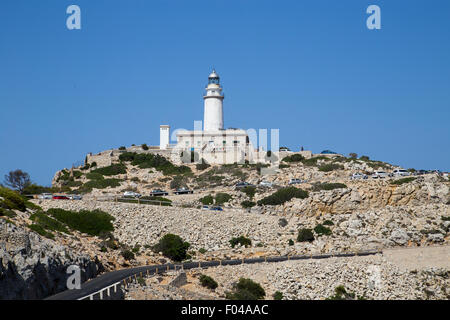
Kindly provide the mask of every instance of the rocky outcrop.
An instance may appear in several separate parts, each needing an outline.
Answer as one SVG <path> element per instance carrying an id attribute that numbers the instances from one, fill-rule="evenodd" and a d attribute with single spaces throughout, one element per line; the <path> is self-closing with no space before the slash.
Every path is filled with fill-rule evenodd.
<path id="1" fill-rule="evenodd" d="M 37 234 L 11 224 L 0 218 L 0 300 L 9 299 L 41 299 L 67 289 L 66 285 L 66 281 L 69 275 L 66 272 L 67 267 L 71 265 L 76 265 L 80 267 L 81 271 L 81 281 L 83 282 L 96 276 L 99 268 L 99 266 L 87 256 L 83 254 L 78 254 L 59 244 L 54 241 L 43 238 Z"/>

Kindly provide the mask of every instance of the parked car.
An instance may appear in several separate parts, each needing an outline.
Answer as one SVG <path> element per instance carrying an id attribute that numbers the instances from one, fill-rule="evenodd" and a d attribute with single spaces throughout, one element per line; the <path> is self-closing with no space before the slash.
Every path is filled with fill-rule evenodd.
<path id="1" fill-rule="evenodd" d="M 125 191 L 123 195 L 123 197 L 139 198 L 143 195 L 140 194 L 132 191 Z"/>
<path id="2" fill-rule="evenodd" d="M 204 210 L 209 210 L 209 206 L 207 205 L 203 205 L 201 209 Z"/>
<path id="3" fill-rule="evenodd" d="M 300 179 L 294 178 L 292 179 L 290 179 L 288 183 L 288 185 L 291 185 L 304 183 L 304 181 Z"/>
<path id="4" fill-rule="evenodd" d="M 255 186 L 247 182 L 240 182 L 236 184 L 235 187 L 237 189 L 243 188 L 249 186 Z"/>
<path id="5" fill-rule="evenodd" d="M 404 169 L 394 169 L 393 174 L 393 176 L 397 177 L 400 176 L 410 176 L 411 174 L 411 173 Z"/>
<path id="6" fill-rule="evenodd" d="M 193 194 L 193 190 L 190 190 L 186 188 L 183 187 L 181 188 L 176 189 L 176 191 L 174 191 L 174 194 L 178 194 L 176 195 L 183 194 Z"/>
<path id="7" fill-rule="evenodd" d="M 68 197 L 64 195 L 55 195 L 51 198 L 53 199 L 64 200 L 69 200 L 69 197 Z"/>
<path id="8" fill-rule="evenodd" d="M 168 194 L 169 193 L 165 191 L 160 189 L 155 189 L 150 192 L 150 196 L 167 196 Z"/>
<path id="9" fill-rule="evenodd" d="M 209 208 L 209 210 L 216 211 L 223 211 L 223 208 L 219 206 L 213 206 Z"/>
<path id="10" fill-rule="evenodd" d="M 364 174 L 360 173 L 355 173 L 351 175 L 350 178 L 351 180 L 362 179 L 368 179 L 368 176 Z"/>
<path id="11" fill-rule="evenodd" d="M 67 197 L 71 200 L 82 200 L 82 196 L 80 195 L 72 194 L 74 195 L 70 195 Z"/>
<path id="12" fill-rule="evenodd" d="M 39 195 L 38 194 L 38 199 L 52 199 L 53 195 L 50 193 L 43 193 Z"/>
<path id="13" fill-rule="evenodd" d="M 372 178 L 376 179 L 379 178 L 385 178 L 389 177 L 389 174 L 387 172 L 381 171 L 376 171 L 372 174 Z"/>
<path id="14" fill-rule="evenodd" d="M 261 181 L 259 184 L 260 186 L 265 187 L 269 187 L 269 188 L 273 186 L 273 183 L 266 181 Z"/>

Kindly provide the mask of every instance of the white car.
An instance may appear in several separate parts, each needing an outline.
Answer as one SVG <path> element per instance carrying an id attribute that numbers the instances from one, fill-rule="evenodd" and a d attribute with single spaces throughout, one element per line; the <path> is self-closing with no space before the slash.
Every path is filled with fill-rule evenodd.
<path id="1" fill-rule="evenodd" d="M 372 174 L 372 178 L 376 179 L 379 178 L 385 178 L 389 177 L 389 174 L 387 172 L 381 171 L 375 171 L 373 175 Z"/>
<path id="2" fill-rule="evenodd" d="M 52 199 L 53 195 L 50 193 L 43 193 L 39 195 L 38 194 L 38 199 Z"/>
<path id="3" fill-rule="evenodd" d="M 74 195 L 70 195 L 67 197 L 71 200 L 82 200 L 82 196 L 80 195 L 72 194 Z"/>
<path id="4" fill-rule="evenodd" d="M 125 191 L 123 195 L 125 197 L 129 197 L 138 198 L 142 196 L 141 194 L 131 191 Z"/>
<path id="5" fill-rule="evenodd" d="M 266 181 L 262 181 L 258 184 L 263 187 L 271 187 L 274 185 L 270 182 Z"/>
<path id="6" fill-rule="evenodd" d="M 362 179 L 368 179 L 368 176 L 364 174 L 360 173 L 355 173 L 351 175 L 350 178 L 351 180 Z"/>
<path id="7" fill-rule="evenodd" d="M 402 169 L 394 169 L 393 174 L 393 175 L 397 177 L 402 176 L 410 176 L 410 172 L 406 171 L 408 170 Z"/>

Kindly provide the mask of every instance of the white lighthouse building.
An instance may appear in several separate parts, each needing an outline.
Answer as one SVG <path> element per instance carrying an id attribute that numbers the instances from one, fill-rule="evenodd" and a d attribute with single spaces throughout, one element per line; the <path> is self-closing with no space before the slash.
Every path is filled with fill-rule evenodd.
<path id="1" fill-rule="evenodd" d="M 205 89 L 204 100 L 204 112 L 203 131 L 201 126 L 192 131 L 184 130 L 179 130 L 176 132 L 177 142 L 175 146 L 168 144 L 166 136 L 170 133 L 165 130 L 169 126 L 161 126 L 161 139 L 160 150 L 164 150 L 171 151 L 172 160 L 176 162 L 180 161 L 180 155 L 190 155 L 186 159 L 190 159 L 191 152 L 194 152 L 199 160 L 203 159 L 207 162 L 213 164 L 222 164 L 243 163 L 247 161 L 253 162 L 256 151 L 249 140 L 248 134 L 245 130 L 237 129 L 224 129 L 224 122 L 223 103 L 224 97 L 220 83 L 220 77 L 214 69 L 208 78 L 208 83 Z"/>
<path id="2" fill-rule="evenodd" d="M 224 129 L 223 112 L 223 104 L 224 96 L 222 93 L 222 89 L 220 86 L 220 79 L 218 75 L 215 70 L 209 75 L 208 80 L 208 84 L 206 88 L 206 93 L 204 97 L 204 131 L 216 131 Z"/>

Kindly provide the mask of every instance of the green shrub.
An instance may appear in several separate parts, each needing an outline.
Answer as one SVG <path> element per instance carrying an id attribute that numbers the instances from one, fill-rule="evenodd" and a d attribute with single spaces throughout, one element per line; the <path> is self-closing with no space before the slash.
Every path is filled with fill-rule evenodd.
<path id="1" fill-rule="evenodd" d="M 125 250 L 121 252 L 121 254 L 125 260 L 131 260 L 135 259 L 135 256 L 133 252 L 129 250 Z"/>
<path id="2" fill-rule="evenodd" d="M 300 229 L 298 233 L 297 240 L 299 242 L 311 242 L 315 240 L 314 236 L 311 229 Z"/>
<path id="3" fill-rule="evenodd" d="M 328 164 L 324 164 L 318 167 L 319 171 L 328 172 L 335 170 L 343 170 L 344 168 L 345 167 L 339 164 L 334 163 L 330 163 Z"/>
<path id="4" fill-rule="evenodd" d="M 330 226 L 335 224 L 330 220 L 325 220 L 323 223 L 323 225 L 330 225 Z"/>
<path id="5" fill-rule="evenodd" d="M 241 189 L 239 190 L 244 193 L 251 199 L 253 198 L 256 192 L 256 187 L 252 186 L 247 186 Z"/>
<path id="6" fill-rule="evenodd" d="M 54 188 L 50 187 L 46 187 L 35 184 L 30 184 L 24 188 L 23 193 L 25 195 L 33 195 L 45 193 L 52 193 L 56 191 Z"/>
<path id="7" fill-rule="evenodd" d="M 62 233 L 70 234 L 65 225 L 59 221 L 49 216 L 42 212 L 36 212 L 30 216 L 30 220 L 34 221 L 33 222 L 41 227 L 46 230 L 64 232 Z"/>
<path id="8" fill-rule="evenodd" d="M 231 200 L 232 198 L 232 196 L 226 193 L 217 193 L 215 197 L 215 202 L 217 205 L 221 205 Z"/>
<path id="9" fill-rule="evenodd" d="M 170 183 L 170 188 L 173 189 L 177 189 L 182 187 L 186 187 L 187 185 L 187 180 L 185 176 L 181 175 L 177 175 L 176 177 L 175 175 Z"/>
<path id="10" fill-rule="evenodd" d="M 167 234 L 162 237 L 158 243 L 154 247 L 154 252 L 162 252 L 164 256 L 165 256 L 175 261 L 180 261 L 184 260 L 188 258 L 187 251 L 190 246 L 188 242 L 183 241 L 182 238 L 177 235 L 171 234 Z"/>
<path id="11" fill-rule="evenodd" d="M 391 184 L 396 185 L 400 185 L 411 182 L 417 179 L 414 177 L 405 177 L 407 178 L 402 178 L 397 180 L 393 180 L 392 179 Z"/>
<path id="12" fill-rule="evenodd" d="M 45 231 L 45 230 L 42 226 L 35 224 L 33 224 L 28 226 L 32 231 L 34 231 L 40 235 L 45 237 L 47 238 L 54 239 L 54 235 L 52 233 Z"/>
<path id="13" fill-rule="evenodd" d="M 318 183 L 313 185 L 313 191 L 327 190 L 331 190 L 339 188 L 346 188 L 348 187 L 344 184 L 340 183 Z"/>
<path id="14" fill-rule="evenodd" d="M 257 283 L 250 279 L 240 278 L 238 283 L 233 286 L 233 292 L 226 292 L 226 299 L 233 300 L 257 300 L 261 299 L 265 297 L 265 292 L 263 288 Z"/>
<path id="15" fill-rule="evenodd" d="M 335 295 L 332 296 L 326 299 L 327 300 L 354 300 L 355 298 L 355 293 L 351 293 L 347 292 L 344 286 L 339 286 L 335 288 Z M 358 299 L 362 298 L 364 297 L 358 297 Z"/>
<path id="16" fill-rule="evenodd" d="M 322 225 L 323 224 L 318 224 L 314 229 L 317 235 L 321 236 L 322 235 L 331 235 L 331 229 Z"/>
<path id="17" fill-rule="evenodd" d="M 90 172 L 86 174 L 86 178 L 90 180 L 103 180 L 104 178 L 105 177 L 101 174 L 97 172 Z"/>
<path id="18" fill-rule="evenodd" d="M 121 146 L 120 148 L 119 146 L 119 150 L 126 150 L 126 147 L 125 146 Z"/>
<path id="19" fill-rule="evenodd" d="M 291 200 L 293 198 L 298 198 L 303 199 L 308 197 L 308 192 L 298 188 L 294 187 L 288 187 L 280 189 L 271 195 L 262 199 L 257 202 L 258 205 L 280 205 L 286 202 Z"/>
<path id="20" fill-rule="evenodd" d="M 244 208 L 250 208 L 255 206 L 256 204 L 255 202 L 246 200 L 242 202 L 241 201 L 241 206 Z"/>
<path id="21" fill-rule="evenodd" d="M 148 148 L 147 143 L 146 145 L 145 143 L 141 145 L 142 149 L 146 151 L 147 150 L 149 150 L 149 146 Z"/>
<path id="22" fill-rule="evenodd" d="M 0 207 L 0 217 L 2 216 L 12 218 L 16 216 L 16 213 L 15 212 L 8 209 L 7 209 Z"/>
<path id="23" fill-rule="evenodd" d="M 305 159 L 302 155 L 298 154 L 292 154 L 294 155 L 287 156 L 282 159 L 283 162 L 301 162 L 305 160 Z"/>
<path id="24" fill-rule="evenodd" d="M 288 225 L 288 221 L 284 218 L 280 218 L 278 223 L 280 227 L 284 227 L 283 228 L 287 226 Z"/>
<path id="25" fill-rule="evenodd" d="M 207 250 L 203 248 L 201 248 L 197 251 L 199 251 L 199 253 L 203 254 L 207 252 Z"/>
<path id="26" fill-rule="evenodd" d="M 283 298 L 283 294 L 281 293 L 283 292 L 277 291 L 273 294 L 273 299 L 276 300 L 282 300 Z"/>
<path id="27" fill-rule="evenodd" d="M 100 173 L 98 174 L 109 176 L 121 174 L 126 174 L 126 167 L 124 164 L 120 163 L 118 164 L 113 164 L 109 166 L 96 169 L 91 172 L 94 173 Z"/>
<path id="28" fill-rule="evenodd" d="M 146 282 L 144 278 L 140 276 L 141 277 L 137 277 L 137 281 L 139 285 L 144 286 L 146 286 Z"/>
<path id="29" fill-rule="evenodd" d="M 368 161 L 371 159 L 367 156 L 364 155 L 360 157 L 360 160 L 367 161 Z"/>
<path id="30" fill-rule="evenodd" d="M 284 164 L 279 164 L 279 168 L 282 169 L 291 167 L 289 166 L 291 165 Z"/>
<path id="31" fill-rule="evenodd" d="M 210 167 L 210 165 L 203 159 L 202 159 L 200 164 L 196 164 L 196 169 L 200 171 L 206 170 L 206 169 Z"/>
<path id="32" fill-rule="evenodd" d="M 302 163 L 306 166 L 317 166 L 318 164 L 318 160 L 330 160 L 326 157 L 322 156 L 317 156 L 312 158 L 303 160 Z"/>
<path id="33" fill-rule="evenodd" d="M 205 196 L 199 199 L 200 202 L 204 205 L 209 205 L 213 204 L 214 200 L 212 196 L 213 195 L 209 195 Z"/>
<path id="34" fill-rule="evenodd" d="M 122 180 L 116 179 L 102 179 L 98 180 L 91 180 L 87 182 L 78 188 L 76 191 L 80 193 L 87 193 L 92 191 L 92 189 L 103 189 L 109 187 L 119 187 L 120 185 L 120 181 Z"/>
<path id="35" fill-rule="evenodd" d="M 288 244 L 289 246 L 293 246 L 294 245 L 294 241 L 291 239 L 289 239 Z"/>
<path id="36" fill-rule="evenodd" d="M 448 216 L 441 216 L 441 220 L 446 221 L 450 221 L 450 216 L 446 217 Z"/>
<path id="37" fill-rule="evenodd" d="M 92 236 L 96 236 L 104 232 L 113 231 L 114 229 L 113 225 L 111 221 L 116 220 L 112 216 L 105 212 L 101 211 L 97 209 L 92 211 L 82 210 L 78 212 L 63 210 L 64 209 L 51 208 L 46 212 L 57 220 L 64 223 L 72 229 L 88 234 Z"/>
<path id="38" fill-rule="evenodd" d="M 250 239 L 245 237 L 246 236 L 241 236 L 237 238 L 233 238 L 229 241 L 232 248 L 233 248 L 237 245 L 235 244 L 239 244 L 242 246 L 246 246 L 244 247 L 251 246 L 252 243 Z"/>
<path id="39" fill-rule="evenodd" d="M 4 200 L 0 200 L 0 207 L 2 207 L 6 209 L 15 210 L 19 210 L 23 212 L 26 211 L 26 203 L 25 205 L 26 200 L 18 193 L 14 191 L 7 188 L 1 187 L 0 188 L 0 195 L 3 199 Z"/>
<path id="40" fill-rule="evenodd" d="M 212 278 L 206 275 L 201 275 L 199 279 L 202 286 L 212 290 L 216 289 L 218 287 L 218 283 Z"/>

